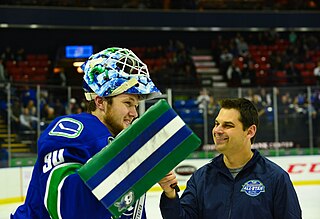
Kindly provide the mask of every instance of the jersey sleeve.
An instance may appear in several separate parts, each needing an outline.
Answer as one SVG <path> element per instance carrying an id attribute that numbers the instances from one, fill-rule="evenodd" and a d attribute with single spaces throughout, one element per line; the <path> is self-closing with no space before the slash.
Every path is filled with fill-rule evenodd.
<path id="1" fill-rule="evenodd" d="M 56 151 L 50 152 L 43 158 L 43 165 L 39 167 L 41 172 L 40 176 L 43 194 L 43 202 L 51 218 L 89 218 L 89 216 L 96 218 L 107 218 L 101 215 L 107 216 L 111 215 L 94 197 L 84 184 L 77 173 L 77 171 L 83 164 L 80 162 L 85 158 L 75 158 L 77 150 L 64 148 Z M 82 154 L 81 151 L 78 151 L 78 154 Z M 89 211 L 91 215 L 88 215 Z"/>
<path id="2" fill-rule="evenodd" d="M 92 193 L 84 183 L 77 172 L 79 168 L 83 166 L 81 162 L 82 159 L 75 159 L 77 151 L 80 154 L 84 152 L 67 149 L 61 149 L 56 152 L 52 152 L 52 154 L 57 154 L 63 162 L 60 163 L 48 171 L 49 155 L 44 158 L 45 161 L 40 176 L 43 187 L 43 202 L 51 218 L 111 218 L 111 214 Z M 120 218 L 130 218 L 135 213 L 134 209 L 130 209 Z M 145 218 L 145 213 L 144 209 L 145 203 L 140 206 L 144 210 L 140 214 L 141 218 Z"/>
<path id="3" fill-rule="evenodd" d="M 38 169 L 41 189 L 41 194 L 45 208 L 48 212 L 51 218 L 111 218 L 111 214 L 91 192 L 79 176 L 78 171 L 83 165 L 104 147 L 107 147 L 109 137 L 111 136 L 109 132 L 105 127 L 98 123 L 92 123 L 92 118 L 86 121 L 81 121 L 74 118 L 62 118 L 56 122 L 47 130 L 43 134 L 39 141 L 39 152 L 38 161 L 39 165 Z M 131 218 L 133 211 L 121 217 L 125 219 Z M 92 133 L 92 129 L 97 131 Z M 144 209 L 144 202 L 142 208 Z"/>

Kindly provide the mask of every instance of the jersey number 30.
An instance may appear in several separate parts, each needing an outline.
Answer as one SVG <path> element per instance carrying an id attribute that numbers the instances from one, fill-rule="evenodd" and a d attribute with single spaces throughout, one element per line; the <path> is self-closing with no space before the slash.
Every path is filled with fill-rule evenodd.
<path id="1" fill-rule="evenodd" d="M 44 158 L 43 174 L 44 173 L 45 173 L 52 169 L 54 167 L 64 162 L 64 158 L 63 155 L 64 149 L 60 149 L 55 151 L 54 151 L 47 154 Z"/>

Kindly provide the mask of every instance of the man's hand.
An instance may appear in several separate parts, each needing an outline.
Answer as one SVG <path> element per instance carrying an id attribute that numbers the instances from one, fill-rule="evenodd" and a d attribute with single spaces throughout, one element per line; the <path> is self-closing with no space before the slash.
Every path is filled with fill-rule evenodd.
<path id="1" fill-rule="evenodd" d="M 162 179 L 157 183 L 160 185 L 164 192 L 167 197 L 172 199 L 176 197 L 176 191 L 174 187 L 177 185 L 177 181 L 176 176 L 173 171 L 171 171 Z"/>

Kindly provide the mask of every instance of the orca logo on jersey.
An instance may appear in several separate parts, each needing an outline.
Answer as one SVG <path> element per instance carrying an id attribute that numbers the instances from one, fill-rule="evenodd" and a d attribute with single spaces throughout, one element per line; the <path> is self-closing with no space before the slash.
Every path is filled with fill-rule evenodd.
<path id="1" fill-rule="evenodd" d="M 75 138 L 79 136 L 82 131 L 84 126 L 83 125 L 80 121 L 70 118 L 62 118 L 56 123 L 49 133 L 49 135 L 54 136 L 59 136 L 69 138 Z"/>
<path id="2" fill-rule="evenodd" d="M 117 208 L 118 206 L 118 211 L 120 212 L 125 209 L 129 206 L 131 205 L 134 200 L 134 195 L 133 191 L 130 191 L 122 197 L 120 202 L 117 202 L 114 204 Z"/>

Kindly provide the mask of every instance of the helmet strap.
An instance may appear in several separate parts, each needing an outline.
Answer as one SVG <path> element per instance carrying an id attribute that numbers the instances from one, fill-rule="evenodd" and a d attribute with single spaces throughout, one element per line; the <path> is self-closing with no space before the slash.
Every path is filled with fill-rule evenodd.
<path id="1" fill-rule="evenodd" d="M 126 91 L 137 84 L 138 84 L 138 80 L 135 78 L 131 78 L 130 80 L 123 83 L 117 88 L 112 92 L 110 96 L 115 96 L 125 92 Z"/>
<path id="2" fill-rule="evenodd" d="M 86 100 L 89 101 L 94 100 L 95 97 L 98 96 L 97 94 L 93 93 L 86 93 L 88 92 L 84 93 Z"/>

